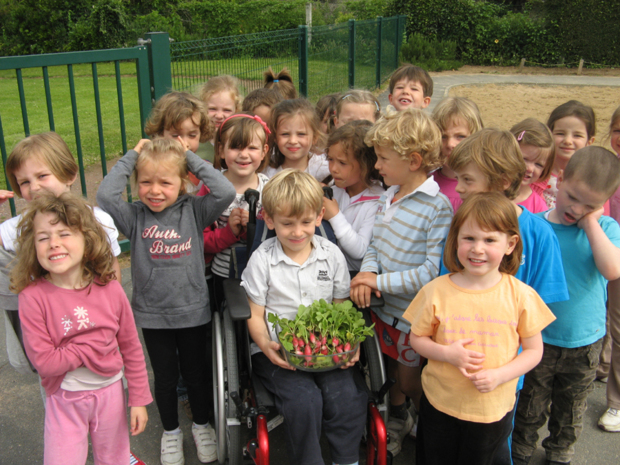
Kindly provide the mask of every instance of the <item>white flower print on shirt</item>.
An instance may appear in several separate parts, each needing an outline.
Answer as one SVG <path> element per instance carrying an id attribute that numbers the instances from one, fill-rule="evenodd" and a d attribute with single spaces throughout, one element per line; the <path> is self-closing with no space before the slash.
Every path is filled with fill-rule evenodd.
<path id="1" fill-rule="evenodd" d="M 75 314 L 77 318 L 77 322 L 79 323 L 77 330 L 84 329 L 88 329 L 90 321 L 88 315 L 88 311 L 84 308 L 79 306 L 74 309 L 74 314 Z"/>

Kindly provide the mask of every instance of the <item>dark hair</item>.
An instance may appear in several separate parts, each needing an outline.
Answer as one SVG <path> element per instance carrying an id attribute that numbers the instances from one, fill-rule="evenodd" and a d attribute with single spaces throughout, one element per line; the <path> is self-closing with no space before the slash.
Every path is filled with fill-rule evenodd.
<path id="1" fill-rule="evenodd" d="M 285 67 L 276 75 L 270 66 L 267 71 L 264 72 L 264 88 L 272 88 L 280 93 L 284 99 L 297 99 L 297 94 L 292 77 L 288 69 Z"/>
<path id="2" fill-rule="evenodd" d="M 520 148 L 523 145 L 529 145 L 540 149 L 540 155 L 546 153 L 546 159 L 540 176 L 540 180 L 545 181 L 550 177 L 555 159 L 555 145 L 553 137 L 548 127 L 534 118 L 528 118 L 512 126 L 510 131 L 517 140 Z"/>
<path id="3" fill-rule="evenodd" d="M 334 117 L 336 114 L 336 108 L 338 103 L 341 98 L 342 94 L 340 93 L 335 93 L 333 94 L 326 95 L 320 98 L 315 107 L 318 119 L 322 122 L 327 112 L 328 113 L 327 126 L 328 132 L 332 130 L 334 126 Z"/>
<path id="4" fill-rule="evenodd" d="M 185 92 L 170 92 L 161 97 L 155 104 L 152 110 L 144 129 L 146 134 L 152 137 L 157 136 L 163 136 L 164 130 L 168 130 L 179 127 L 186 119 L 191 118 L 194 123 L 200 130 L 200 141 L 204 142 L 210 139 L 212 135 L 212 129 L 208 119 L 203 102 L 195 96 Z M 198 121 L 194 120 L 194 115 L 198 113 Z"/>
<path id="5" fill-rule="evenodd" d="M 365 144 L 364 140 L 368 131 L 372 126 L 371 122 L 365 120 L 353 121 L 335 130 L 329 135 L 326 152 L 329 158 L 329 148 L 339 143 L 347 154 L 351 153 L 360 166 L 362 177 L 367 186 L 371 185 L 373 180 L 381 180 L 378 170 L 374 167 L 377 161 L 377 157 L 373 145 L 369 146 Z"/>
<path id="6" fill-rule="evenodd" d="M 620 161 L 617 156 L 610 151 L 600 146 L 587 146 L 576 151 L 570 159 L 563 172 L 563 179 L 568 180 L 574 178 L 579 180 L 585 183 L 587 187 L 593 191 L 603 193 L 609 198 L 618 188 L 620 184 Z"/>
<path id="7" fill-rule="evenodd" d="M 216 132 L 214 144 L 214 167 L 218 169 L 221 168 L 228 168 L 225 160 L 221 158 L 221 152 L 227 144 L 229 148 L 236 149 L 243 149 L 251 144 L 254 135 L 258 134 L 261 139 L 262 144 L 268 143 L 267 135 L 262 125 L 252 116 L 242 113 L 225 120 L 225 121 Z M 268 156 L 266 154 L 256 172 L 262 172 L 268 163 Z"/>
<path id="8" fill-rule="evenodd" d="M 571 100 L 554 109 L 548 118 L 547 125 L 552 132 L 553 132 L 555 123 L 562 118 L 573 116 L 578 118 L 585 123 L 588 140 L 595 136 L 596 130 L 596 126 L 594 110 L 589 106 L 575 100 Z"/>
<path id="9" fill-rule="evenodd" d="M 389 86 L 389 93 L 392 94 L 395 86 L 400 81 L 404 79 L 408 81 L 419 81 L 423 89 L 423 93 L 424 97 L 432 97 L 433 91 L 433 81 L 427 71 L 417 66 L 410 64 L 404 64 L 396 70 L 391 76 Z"/>
<path id="10" fill-rule="evenodd" d="M 262 105 L 272 108 L 283 99 L 282 95 L 274 89 L 265 88 L 261 88 L 253 91 L 248 94 L 243 101 L 242 110 L 244 113 L 249 112 L 253 112 L 258 107 Z"/>

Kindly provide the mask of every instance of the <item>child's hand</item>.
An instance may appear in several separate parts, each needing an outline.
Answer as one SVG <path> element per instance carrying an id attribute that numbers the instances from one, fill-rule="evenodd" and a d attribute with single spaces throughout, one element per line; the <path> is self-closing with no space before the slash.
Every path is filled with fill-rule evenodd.
<path id="1" fill-rule="evenodd" d="M 345 369 L 349 368 L 353 366 L 359 361 L 360 354 L 360 350 L 361 344 L 358 348 L 356 352 L 346 364 L 340 367 L 341 369 Z"/>
<path id="2" fill-rule="evenodd" d="M 446 354 L 447 361 L 454 366 L 458 368 L 461 373 L 469 379 L 472 375 L 470 372 L 475 372 L 482 369 L 482 364 L 485 359 L 485 354 L 467 349 L 463 346 L 473 343 L 475 339 L 460 339 L 451 344 L 447 349 Z"/>
<path id="3" fill-rule="evenodd" d="M 604 206 L 599 209 L 591 212 L 585 215 L 578 221 L 577 226 L 581 229 L 586 230 L 590 226 L 594 224 L 598 224 L 598 221 L 604 212 Z"/>
<path id="4" fill-rule="evenodd" d="M 238 237 L 242 234 L 244 230 L 242 209 L 236 208 L 231 211 L 228 221 L 228 223 L 234 235 Z M 247 220 L 246 223 L 247 225 Z"/>
<path id="5" fill-rule="evenodd" d="M 323 197 L 323 206 L 325 210 L 323 217 L 325 220 L 329 220 L 335 216 L 339 213 L 339 208 L 338 204 L 336 200 L 331 200 L 326 197 Z"/>
<path id="6" fill-rule="evenodd" d="M 134 152 L 135 151 L 140 154 L 143 147 L 145 143 L 149 142 L 149 140 L 147 139 L 141 139 L 138 143 L 134 148 Z"/>
<path id="7" fill-rule="evenodd" d="M 351 282 L 351 286 L 350 299 L 360 308 L 365 308 L 370 306 L 370 302 L 371 292 L 375 292 L 376 297 L 381 297 L 381 292 L 377 290 L 377 274 L 369 272 L 359 272 L 353 279 Z"/>
<path id="8" fill-rule="evenodd" d="M 502 383 L 498 375 L 497 370 L 493 369 L 484 369 L 480 371 L 471 375 L 469 379 L 473 382 L 474 386 L 482 393 L 492 392 L 494 389 Z"/>
<path id="9" fill-rule="evenodd" d="M 146 407 L 142 406 L 140 407 L 131 407 L 130 412 L 130 427 L 131 435 L 134 436 L 138 435 L 144 431 L 148 420 L 148 416 Z"/>
<path id="10" fill-rule="evenodd" d="M 245 230 L 249 221 L 249 211 L 247 210 L 241 209 L 241 224 Z"/>
<path id="11" fill-rule="evenodd" d="M 0 205 L 4 203 L 7 200 L 14 197 L 14 193 L 12 191 L 4 190 L 0 190 Z"/>
<path id="12" fill-rule="evenodd" d="M 180 142 L 185 151 L 191 150 L 189 145 L 181 136 L 177 136 L 175 139 Z"/>
<path id="13" fill-rule="evenodd" d="M 268 341 L 266 346 L 260 348 L 263 352 L 269 359 L 273 364 L 278 366 L 284 369 L 291 370 L 295 371 L 295 368 L 289 364 L 286 360 L 283 359 L 280 353 L 280 344 L 274 341 Z"/>

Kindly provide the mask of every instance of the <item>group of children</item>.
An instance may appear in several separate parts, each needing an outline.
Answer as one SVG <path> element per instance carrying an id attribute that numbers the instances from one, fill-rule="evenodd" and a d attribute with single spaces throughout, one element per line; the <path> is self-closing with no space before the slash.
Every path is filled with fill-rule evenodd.
<path id="1" fill-rule="evenodd" d="M 146 405 L 152 402 L 143 353 L 135 327 L 140 327 L 154 374 L 154 396 L 164 430 L 161 441 L 161 465 L 183 465 L 183 436 L 178 419 L 177 387 L 180 376 L 186 385 L 198 458 L 203 464 L 217 460 L 216 436 L 212 426 L 210 335 L 211 310 L 223 302 L 222 281 L 230 276 L 233 247 L 244 243 L 249 219 L 246 189 L 259 191 L 258 216 L 276 236 L 263 242 L 251 256 L 241 278 L 253 316 L 248 320 L 254 371 L 273 394 L 285 420 L 290 463 L 323 464 L 318 439 L 326 434 L 334 464 L 357 464 L 366 415 L 366 394 L 357 389 L 350 369 L 357 357 L 340 370 L 317 373 L 297 371 L 281 357 L 277 339 L 266 322 L 269 312 L 291 319 L 300 304 L 351 299 L 359 308 L 369 307 L 371 294 L 383 297 L 384 306 L 371 311 L 389 375 L 397 381 L 390 390 L 389 451 L 398 455 L 405 435 L 417 436 L 416 464 L 527 464 L 535 448 L 539 429 L 549 417 L 550 436 L 543 442 L 550 464 L 570 463 L 599 361 L 609 302 L 613 352 L 608 386 L 609 408 L 599 423 L 607 430 L 620 431 L 620 374 L 613 372 L 619 343 L 620 214 L 620 107 L 609 124 L 612 152 L 593 145 L 595 130 L 593 109 L 574 100 L 555 108 L 546 125 L 530 117 L 507 130 L 485 129 L 476 103 L 464 98 L 445 98 L 427 115 L 433 80 L 419 67 L 404 64 L 390 78 L 390 105 L 382 115 L 378 100 L 369 92 L 357 90 L 322 97 L 315 107 L 297 95 L 289 72 L 267 72 L 265 86 L 241 98 L 238 82 L 231 76 L 213 77 L 201 88 L 200 97 L 173 91 L 155 103 L 145 130 L 152 140 L 142 140 L 116 163 L 99 187 L 96 208 L 69 192 L 78 168 L 64 141 L 55 133 L 33 135 L 16 144 L 5 167 L 13 191 L 0 191 L 2 201 L 16 194 L 30 203 L 24 213 L 0 225 L 2 248 L 17 255 L 11 274 L 11 289 L 19 295 L 20 338 L 45 391 L 45 464 L 84 464 L 90 432 L 96 464 L 124 464 L 130 455 L 122 376 L 127 379 L 131 434 L 141 434 L 147 423 Z M 131 241 L 132 300 L 130 305 L 119 283 L 118 232 Z M 127 203 L 122 193 L 132 177 L 140 201 Z M 324 220 L 333 229 L 337 244 L 314 233 Z M 333 199 L 324 198 L 321 184 L 333 186 Z"/>

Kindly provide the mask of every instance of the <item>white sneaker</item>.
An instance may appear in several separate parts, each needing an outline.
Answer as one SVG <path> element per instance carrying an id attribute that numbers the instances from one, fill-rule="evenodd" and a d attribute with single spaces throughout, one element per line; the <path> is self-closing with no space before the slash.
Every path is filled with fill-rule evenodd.
<path id="1" fill-rule="evenodd" d="M 598 427 L 603 430 L 609 432 L 620 432 L 620 414 L 618 410 L 613 408 L 608 408 L 606 412 L 602 415 L 598 421 Z"/>
<path id="2" fill-rule="evenodd" d="M 217 449 L 216 434 L 214 428 L 209 424 L 203 426 L 199 426 L 193 423 L 192 428 L 192 432 L 196 446 L 198 458 L 201 463 L 209 463 L 217 460 Z"/>
<path id="3" fill-rule="evenodd" d="M 402 420 L 394 418 L 389 418 L 386 426 L 389 437 L 389 441 L 387 445 L 387 450 L 391 452 L 394 457 L 401 452 L 403 438 L 410 432 L 414 424 L 414 420 L 410 413 L 407 410 L 407 420 Z"/>
<path id="4" fill-rule="evenodd" d="M 183 432 L 181 431 L 177 434 L 169 434 L 163 433 L 161 441 L 161 465 L 184 465 L 183 442 Z"/>

